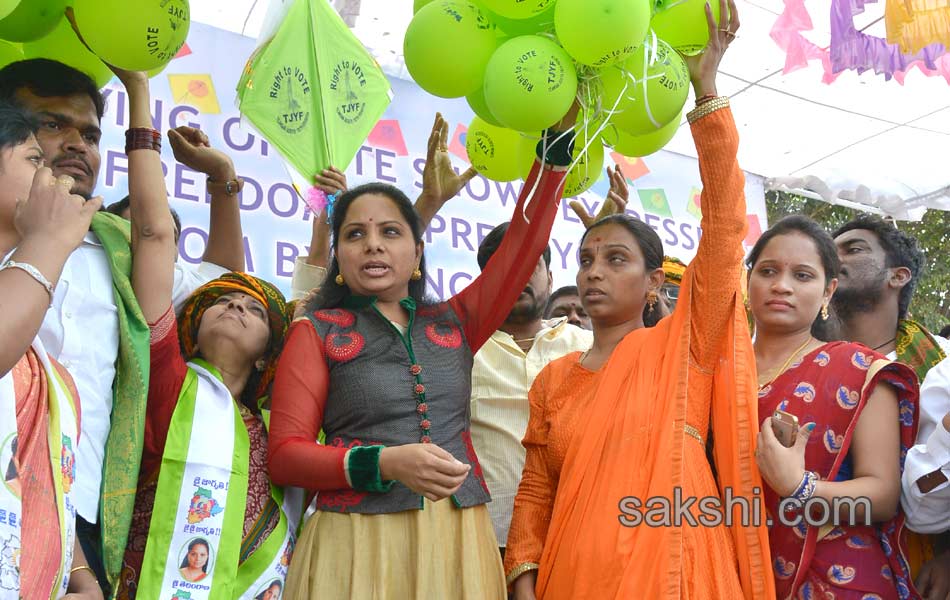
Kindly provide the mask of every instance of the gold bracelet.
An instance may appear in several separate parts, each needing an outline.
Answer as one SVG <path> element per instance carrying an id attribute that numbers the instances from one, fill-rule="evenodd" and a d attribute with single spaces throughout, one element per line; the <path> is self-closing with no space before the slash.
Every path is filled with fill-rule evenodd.
<path id="1" fill-rule="evenodd" d="M 506 577 L 506 584 L 511 585 L 514 581 L 516 579 L 526 572 L 539 569 L 539 564 L 537 563 L 527 562 L 529 563 L 523 563 L 511 570 Z"/>
<path id="2" fill-rule="evenodd" d="M 91 574 L 95 581 L 97 586 L 99 585 L 98 579 L 95 573 L 91 567 L 87 565 L 83 565 L 72 568 L 69 573 L 71 578 L 75 572 L 83 570 L 87 570 Z"/>
<path id="3" fill-rule="evenodd" d="M 702 103 L 687 114 L 687 121 L 691 124 L 704 117 L 714 112 L 729 106 L 729 98 L 724 96 L 720 96 Z"/>

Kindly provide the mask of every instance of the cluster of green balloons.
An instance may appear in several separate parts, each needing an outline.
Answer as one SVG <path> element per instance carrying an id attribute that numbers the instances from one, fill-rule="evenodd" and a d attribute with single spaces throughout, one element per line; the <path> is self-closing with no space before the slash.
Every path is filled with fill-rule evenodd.
<path id="1" fill-rule="evenodd" d="M 560 121 L 577 97 L 584 108 L 575 141 L 575 162 L 565 184 L 565 197 L 586 191 L 602 174 L 605 144 L 627 156 L 646 156 L 662 148 L 677 131 L 691 82 L 684 57 L 701 51 L 709 41 L 704 0 L 414 0 L 414 16 L 404 38 L 405 65 L 418 85 L 434 95 L 447 98 L 464 97 L 476 116 L 470 127 L 466 145 L 473 165 L 482 175 L 502 182 L 526 176 L 532 162 L 524 157 L 525 147 L 533 146 L 542 131 Z M 712 2 L 714 17 L 719 20 L 719 2 Z"/>
<path id="2" fill-rule="evenodd" d="M 0 67 L 15 61 L 32 58 L 54 59 L 86 73 L 102 88 L 111 78 L 113 73 L 106 63 L 128 70 L 157 72 L 161 70 L 179 51 L 186 39 L 190 23 L 190 0 L 0 0 Z M 72 11 L 73 22 L 66 16 L 68 11 Z"/>

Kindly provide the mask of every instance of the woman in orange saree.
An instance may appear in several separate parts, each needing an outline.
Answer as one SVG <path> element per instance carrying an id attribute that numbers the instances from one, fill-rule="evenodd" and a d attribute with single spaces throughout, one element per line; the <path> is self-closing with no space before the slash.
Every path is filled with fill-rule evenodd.
<path id="1" fill-rule="evenodd" d="M 767 532 L 763 524 L 734 523 L 730 528 L 713 522 L 723 517 L 736 520 L 739 512 L 712 506 L 726 496 L 741 497 L 753 506 L 761 485 L 753 456 L 757 423 L 754 360 L 740 292 L 740 271 L 746 225 L 743 175 L 736 160 L 738 137 L 727 100 L 715 96 L 715 76 L 721 56 L 738 27 L 735 6 L 721 4 L 722 30 L 709 18 L 710 44 L 704 53 L 687 61 L 699 106 L 689 116 L 703 182 L 703 236 L 695 259 L 685 272 L 675 312 L 650 329 L 643 326 L 664 281 L 662 243 L 650 226 L 621 214 L 596 222 L 583 237 L 577 286 L 594 327 L 595 343 L 589 352 L 568 354 L 542 370 L 529 395 L 531 412 L 525 440 L 527 460 L 515 504 L 505 560 L 507 578 L 519 600 L 577 598 L 773 598 L 774 591 L 768 564 Z M 661 510 L 678 498 L 696 503 L 677 513 Z M 717 482 L 707 457 L 705 440 L 712 434 Z M 704 522 L 698 508 L 700 497 L 707 503 Z"/>

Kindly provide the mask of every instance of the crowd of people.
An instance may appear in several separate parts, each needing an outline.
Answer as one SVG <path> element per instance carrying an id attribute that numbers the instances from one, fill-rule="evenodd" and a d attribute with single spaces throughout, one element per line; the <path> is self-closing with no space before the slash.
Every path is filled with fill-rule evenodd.
<path id="1" fill-rule="evenodd" d="M 689 265 L 667 256 L 655 230 L 624 212 L 629 189 L 620 168 L 607 169 L 611 189 L 598 215 L 572 204 L 584 224 L 575 285 L 553 291 L 548 240 L 572 157 L 577 105 L 548 131 L 510 219 L 489 232 L 478 248 L 479 277 L 445 302 L 427 295 L 423 235 L 431 219 L 475 173 L 455 173 L 447 152 L 448 126 L 438 114 L 430 134 L 422 192 L 414 202 L 395 186 L 373 182 L 349 188 L 344 174 L 333 166 L 314 176 L 314 185 L 337 197 L 332 213 L 315 216 L 309 254 L 296 260 L 290 301 L 271 283 L 245 273 L 238 176 L 230 159 L 199 130 L 181 126 L 166 133 L 177 161 L 207 176 L 211 225 L 202 264 L 192 268 L 177 262 L 180 222 L 169 206 L 160 157 L 162 134 L 151 127 L 148 75 L 114 69 L 128 94 L 128 196 L 108 208 L 94 195 L 105 99 L 87 76 L 61 63 L 36 58 L 0 68 L 0 337 L 0 467 L 0 598 L 249 598 L 454 598 L 741 598 L 950 599 L 950 344 L 910 318 L 924 257 L 915 240 L 877 217 L 859 217 L 831 233 L 802 215 L 775 222 L 746 254 L 744 178 L 736 158 L 739 138 L 727 99 L 716 92 L 718 65 L 740 25 L 734 4 L 721 1 L 721 24 L 709 19 L 710 45 L 687 62 L 698 105 L 688 114 L 702 180 L 702 241 Z"/>

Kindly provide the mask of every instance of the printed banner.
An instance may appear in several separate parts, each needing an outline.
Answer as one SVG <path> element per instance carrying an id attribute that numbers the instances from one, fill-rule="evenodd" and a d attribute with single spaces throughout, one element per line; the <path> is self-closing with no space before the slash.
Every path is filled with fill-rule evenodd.
<path id="1" fill-rule="evenodd" d="M 235 91 L 244 63 L 254 48 L 256 40 L 193 22 L 186 44 L 162 74 L 152 79 L 153 127 L 162 131 L 181 125 L 200 127 L 214 146 L 230 154 L 245 185 L 240 200 L 244 228 L 247 271 L 274 282 L 288 294 L 295 257 L 306 254 L 311 232 L 311 214 L 305 202 L 295 192 L 282 160 L 271 146 L 242 121 L 235 104 Z M 349 186 L 376 180 L 393 184 L 415 199 L 420 190 L 428 136 L 436 110 L 443 113 L 451 128 L 450 152 L 459 171 L 468 167 L 464 141 L 468 125 L 474 116 L 463 99 L 447 100 L 431 96 L 410 81 L 390 77 L 395 98 L 347 169 Z M 497 183 L 477 175 L 433 220 L 425 236 L 430 293 L 442 300 L 460 291 L 477 275 L 476 250 L 481 240 L 496 225 L 510 218 L 523 182 Z M 695 254 L 701 234 L 700 179 L 696 159 L 663 151 L 642 159 L 630 159 L 607 152 L 607 160 L 618 163 L 631 184 L 628 212 L 657 230 L 666 253 L 688 262 Z M 203 175 L 176 163 L 167 142 L 162 154 L 171 206 L 181 215 L 180 261 L 198 264 L 206 244 L 209 210 Z M 107 112 L 103 119 L 102 164 L 97 191 L 109 205 L 127 195 L 128 160 L 123 151 L 129 104 L 122 86 L 115 79 L 107 88 Z M 584 228 L 564 200 L 554 226 L 550 243 L 555 288 L 575 283 L 578 243 Z M 749 225 L 747 248 L 767 226 L 762 177 L 746 174 L 746 195 Z M 592 211 L 598 210 L 609 188 L 604 174 L 593 187 L 578 197 Z"/>

